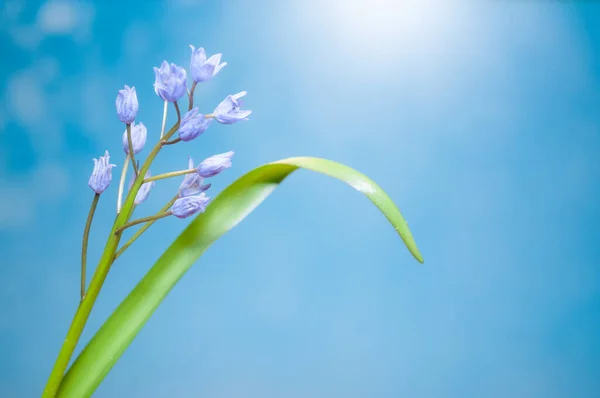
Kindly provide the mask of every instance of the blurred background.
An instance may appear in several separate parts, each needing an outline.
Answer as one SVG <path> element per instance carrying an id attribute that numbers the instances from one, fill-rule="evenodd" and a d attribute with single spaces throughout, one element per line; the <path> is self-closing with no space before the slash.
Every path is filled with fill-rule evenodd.
<path id="1" fill-rule="evenodd" d="M 96 397 L 599 397 L 600 391 L 600 249 L 598 229 L 600 218 L 600 6 L 599 2 L 330 0 L 129 1 L 5 0 L 0 3 L 0 139 L 0 397 L 39 397 L 78 303 L 81 235 L 93 193 L 87 186 L 93 159 L 109 149 L 117 178 L 123 163 L 122 126 L 115 115 L 115 96 L 124 84 L 136 86 L 141 108 L 137 119 L 149 126 L 149 140 L 158 139 L 163 104 L 153 91 L 153 68 L 165 59 L 188 68 L 191 44 L 205 47 L 209 55 L 220 51 L 228 65 L 212 80 L 198 86 L 196 102 L 207 113 L 227 95 L 247 89 L 246 108 L 254 110 L 250 121 L 229 126 L 215 124 L 197 140 L 165 149 L 152 168 L 153 174 L 183 169 L 190 154 L 198 161 L 212 154 L 235 150 L 234 167 L 213 180 L 212 196 L 254 166 L 289 156 L 310 155 L 341 161 L 371 176 L 391 195 L 406 216 L 426 263 L 416 263 L 386 220 L 366 198 L 339 182 L 303 170 L 294 175 L 239 226 L 211 247 L 174 289 L 99 388 Z M 81 341 L 87 341 L 189 220 L 163 219 L 114 264 Z M 116 182 L 101 198 L 90 238 L 90 268 L 94 268 L 115 215 Z M 173 195 L 181 180 L 160 181 L 135 214 L 152 215 Z"/>

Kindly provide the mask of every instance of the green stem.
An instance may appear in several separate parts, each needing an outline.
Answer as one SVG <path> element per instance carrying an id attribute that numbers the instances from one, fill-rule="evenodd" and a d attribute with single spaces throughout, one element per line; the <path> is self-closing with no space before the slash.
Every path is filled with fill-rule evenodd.
<path id="1" fill-rule="evenodd" d="M 126 126 L 127 130 L 127 134 L 128 144 L 129 155 L 132 161 L 133 166 L 135 173 L 136 176 L 139 175 L 138 165 L 137 164 L 134 155 L 132 140 L 131 133 L 131 126 L 132 125 L 128 124 Z"/>
<path id="2" fill-rule="evenodd" d="M 118 190 L 117 207 L 117 214 L 120 212 L 122 203 L 122 196 L 124 188 L 124 183 L 126 178 L 126 174 L 129 162 L 129 155 L 126 155 L 126 156 L 124 164 L 122 171 Z"/>
<path id="3" fill-rule="evenodd" d="M 163 115 L 161 131 L 160 137 L 162 140 L 166 124 L 167 113 L 168 107 L 168 101 L 165 100 L 164 103 L 163 111 Z"/>
<path id="4" fill-rule="evenodd" d="M 173 103 L 177 114 L 178 120 L 179 123 L 181 119 L 181 115 L 179 107 L 177 102 L 175 102 Z"/>
<path id="5" fill-rule="evenodd" d="M 89 234 L 93 218 L 100 196 L 100 194 L 96 193 L 92 201 L 91 207 L 89 212 L 84 230 L 82 245 L 81 270 L 81 300 L 83 300 L 85 296 L 86 280 L 86 267 L 87 251 Z"/>
<path id="6" fill-rule="evenodd" d="M 141 227 L 116 253 L 113 261 L 117 259 L 122 253 L 149 228 L 156 220 L 148 222 Z M 165 213 L 174 203 L 179 197 L 179 195 L 177 195 L 169 201 L 157 214 Z"/>
<path id="7" fill-rule="evenodd" d="M 144 178 L 136 178 L 127 196 L 121 212 L 117 216 L 116 220 L 110 233 L 103 253 L 88 288 L 87 293 L 81 302 L 75 314 L 48 380 L 41 398 L 54 398 L 62 380 L 72 355 L 76 347 L 85 325 L 112 264 L 121 235 L 113 233 L 127 222 L 133 210 L 134 199 L 142 184 Z M 143 165 L 138 175 L 145 175 L 154 159 L 162 147 L 163 142 L 159 141 L 154 147 Z M 166 136 L 166 140 L 179 129 L 180 120 L 169 131 Z"/>
<path id="8" fill-rule="evenodd" d="M 128 228 L 136 225 L 153 221 L 170 216 L 172 213 L 169 211 L 163 213 L 134 220 L 125 224 L 114 232 L 114 234 L 119 234 Z"/>
<path id="9" fill-rule="evenodd" d="M 193 108 L 194 98 L 194 92 L 197 85 L 197 83 L 195 80 L 192 84 L 190 91 L 188 95 L 189 100 L 188 111 L 189 111 Z"/>
<path id="10" fill-rule="evenodd" d="M 187 169 L 185 170 L 184 170 L 172 172 L 161 174 L 154 176 L 148 178 L 144 180 L 144 183 L 155 181 L 172 177 L 176 177 L 179 176 L 194 173 L 198 171 L 195 169 Z"/>
<path id="11" fill-rule="evenodd" d="M 172 145 L 177 143 L 181 141 L 181 138 L 177 137 L 179 138 L 173 139 L 174 140 L 164 142 L 164 145 Z"/>

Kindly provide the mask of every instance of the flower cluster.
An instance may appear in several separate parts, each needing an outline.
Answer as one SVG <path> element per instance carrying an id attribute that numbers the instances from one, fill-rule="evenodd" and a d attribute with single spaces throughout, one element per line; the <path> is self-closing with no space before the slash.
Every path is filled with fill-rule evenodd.
<path id="1" fill-rule="evenodd" d="M 178 65 L 165 61 L 158 67 L 154 67 L 154 91 L 165 103 L 163 118 L 163 130 L 157 143 L 149 158 L 141 166 L 135 158 L 144 148 L 148 137 L 148 131 L 145 125 L 137 120 L 139 105 L 135 87 L 124 86 L 118 93 L 116 100 L 116 110 L 119 120 L 127 126 L 122 136 L 122 145 L 126 157 L 119 188 L 119 196 L 117 200 L 117 211 L 120 213 L 124 181 L 129 163 L 133 164 L 134 170 L 128 189 L 134 195 L 133 204 L 138 205 L 145 201 L 157 180 L 180 175 L 185 175 L 176 196 L 170 204 L 170 208 L 154 217 L 156 219 L 169 215 L 184 218 L 205 211 L 210 199 L 205 192 L 212 186 L 204 180 L 213 177 L 232 166 L 233 151 L 226 152 L 208 157 L 196 166 L 189 156 L 188 169 L 152 176 L 149 169 L 150 165 L 157 153 L 163 146 L 174 144 L 181 141 L 186 142 L 192 141 L 207 131 L 214 120 L 222 124 L 232 124 L 243 120 L 247 120 L 252 111 L 243 109 L 241 98 L 246 95 L 245 91 L 230 95 L 217 105 L 212 113 L 202 114 L 198 108 L 193 106 L 195 88 L 198 83 L 206 82 L 216 76 L 227 63 L 221 61 L 221 53 L 208 57 L 204 49 L 191 46 L 191 57 L 189 71 Z M 109 163 L 109 154 L 107 150 L 104 156 L 94 160 L 94 169 L 88 183 L 91 189 L 98 195 L 105 191 L 111 182 L 112 176 L 111 169 L 116 166 Z M 178 123 L 163 136 L 168 103 L 173 104 L 178 116 Z M 182 116 L 177 102 L 185 96 L 189 99 L 188 111 Z M 193 81 L 188 89 L 188 75 Z M 179 138 L 171 139 L 176 132 Z M 153 216 L 144 219 L 153 220 Z"/>

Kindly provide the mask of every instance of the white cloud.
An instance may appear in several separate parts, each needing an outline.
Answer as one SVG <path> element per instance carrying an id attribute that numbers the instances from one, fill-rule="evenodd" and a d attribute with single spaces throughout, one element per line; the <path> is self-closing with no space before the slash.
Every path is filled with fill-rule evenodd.
<path id="1" fill-rule="evenodd" d="M 38 123 L 42 121 L 45 112 L 44 97 L 44 93 L 33 73 L 27 72 L 20 72 L 9 78 L 7 92 L 7 101 L 10 105 L 14 115 L 18 120 L 24 124 L 29 125 Z"/>
<path id="2" fill-rule="evenodd" d="M 46 94 L 44 90 L 43 78 L 53 77 L 52 61 L 48 61 L 49 65 L 36 67 L 18 72 L 10 77 L 8 81 L 5 101 L 9 106 L 10 115 L 20 123 L 31 137 L 31 141 L 38 155 L 42 156 L 55 154 L 62 146 L 63 142 L 62 125 L 54 114 L 52 106 L 53 102 Z M 39 75 L 43 77 L 41 81 Z"/>
<path id="3" fill-rule="evenodd" d="M 38 206 L 41 202 L 58 201 L 62 199 L 68 194 L 70 183 L 69 173 L 65 167 L 55 162 L 45 162 L 27 175 L 23 175 L 16 179 L 6 179 L 6 176 L 0 176 L 0 229 L 8 229 L 27 225 L 33 221 Z"/>
<path id="4" fill-rule="evenodd" d="M 17 20 L 21 14 L 25 7 L 25 1 L 21 0 L 9 0 L 4 2 L 4 6 L 0 12 L 0 17 L 3 22 L 12 22 Z"/>
<path id="5" fill-rule="evenodd" d="M 34 26 L 24 25 L 19 25 L 8 27 L 8 32 L 15 44 L 24 49 L 29 51 L 33 51 L 37 48 L 43 37 L 39 30 Z"/>
<path id="6" fill-rule="evenodd" d="M 37 21 L 39 27 L 42 32 L 48 35 L 67 35 L 72 34 L 81 29 L 86 29 L 93 17 L 93 11 L 89 5 L 61 0 L 51 0 L 42 5 L 38 12 Z"/>
<path id="7" fill-rule="evenodd" d="M 77 13 L 72 4 L 62 1 L 51 1 L 44 4 L 40 9 L 38 15 L 38 25 L 43 32 L 47 34 L 69 34 L 76 29 L 78 23 L 77 18 Z"/>
<path id="8" fill-rule="evenodd" d="M 28 186 L 34 187 L 37 191 L 38 196 L 44 198 L 44 200 L 58 200 L 64 198 L 68 192 L 69 188 L 69 175 L 65 167 L 57 163 L 52 163 L 48 162 L 40 165 L 31 176 L 28 183 Z"/>
<path id="9" fill-rule="evenodd" d="M 36 19 L 32 24 L 21 23 L 19 20 L 26 3 L 19 0 L 14 0 L 6 3 L 0 11 L 0 25 L 9 35 L 15 44 L 27 51 L 35 51 L 45 36 L 70 36 L 77 41 L 84 41 L 89 38 L 94 17 L 94 9 L 92 5 L 86 2 L 79 2 L 64 0 L 51 0 L 42 4 L 38 11 Z"/>
<path id="10" fill-rule="evenodd" d="M 2 190 L 0 190 L 0 229 L 6 228 L 7 229 L 24 225 L 30 222 L 33 218 L 35 207 L 31 195 L 23 188 L 2 182 Z"/>
<path id="11" fill-rule="evenodd" d="M 82 118 L 80 122 L 87 132 L 103 138 L 106 133 L 105 128 L 107 118 L 114 117 L 114 99 L 119 88 L 114 86 L 111 79 L 105 74 L 98 72 L 90 76 L 81 82 L 79 92 L 81 96 L 80 102 Z M 110 101 L 103 99 L 110 99 Z"/>
<path id="12" fill-rule="evenodd" d="M 130 24 L 125 31 L 124 37 L 122 41 L 123 48 L 123 53 L 132 58 L 142 57 L 150 51 L 153 44 L 151 40 L 152 34 L 152 27 L 142 22 L 137 21 Z"/>

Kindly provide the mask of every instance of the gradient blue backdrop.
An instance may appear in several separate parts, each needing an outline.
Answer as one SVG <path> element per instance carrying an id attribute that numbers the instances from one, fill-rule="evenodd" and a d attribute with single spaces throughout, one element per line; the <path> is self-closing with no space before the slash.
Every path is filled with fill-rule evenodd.
<path id="1" fill-rule="evenodd" d="M 351 165 L 378 181 L 403 210 L 426 261 L 416 264 L 383 216 L 365 198 L 341 183 L 305 171 L 293 176 L 244 222 L 218 242 L 203 256 L 164 302 L 97 391 L 98 397 L 600 397 L 600 159 L 600 4 L 594 2 L 333 0 L 123 1 L 88 2 L 4 0 L 0 5 L 0 140 L 0 397 L 32 397 L 40 394 L 77 304 L 81 234 L 92 194 L 86 183 L 95 158 L 107 148 L 121 169 L 123 158 L 120 142 L 123 128 L 114 114 L 115 92 L 125 84 L 136 86 L 141 104 L 140 119 L 156 140 L 163 105 L 153 92 L 153 68 L 164 59 L 188 66 L 190 44 L 205 47 L 209 53 L 222 52 L 228 65 L 215 79 L 198 87 L 198 104 L 207 112 L 228 94 L 248 90 L 246 106 L 254 111 L 251 120 L 234 126 L 213 125 L 200 140 L 166 149 L 152 168 L 155 173 L 184 168 L 189 154 L 197 159 L 235 149 L 234 167 L 214 180 L 213 195 L 252 167 L 287 156 L 308 155 L 325 157 Z M 82 338 L 87 341 L 188 221 L 167 218 L 143 237 L 113 268 Z M 91 264 L 98 258 L 114 216 L 115 183 L 101 200 L 90 240 Z M 175 191 L 180 181 L 159 182 L 138 214 L 155 212 Z"/>

